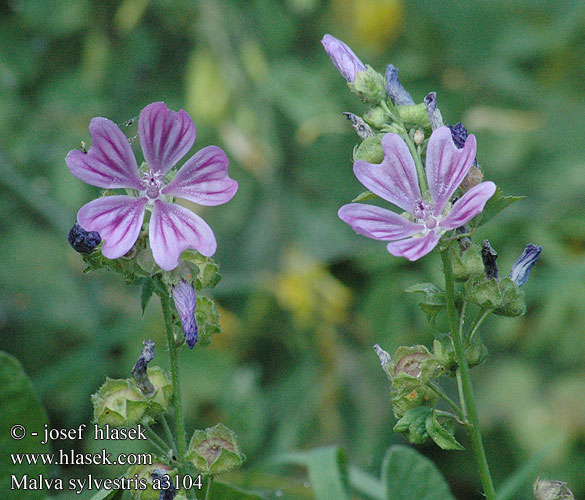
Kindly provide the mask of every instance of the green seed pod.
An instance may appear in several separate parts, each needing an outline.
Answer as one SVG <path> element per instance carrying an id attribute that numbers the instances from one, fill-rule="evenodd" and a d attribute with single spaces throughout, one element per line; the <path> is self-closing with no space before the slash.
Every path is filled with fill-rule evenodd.
<path id="1" fill-rule="evenodd" d="M 537 500 L 575 500 L 573 494 L 564 482 L 553 480 L 540 480 L 538 477 L 533 486 L 534 494 Z"/>
<path id="2" fill-rule="evenodd" d="M 186 458 L 200 471 L 207 474 L 217 474 L 227 472 L 238 468 L 243 464 L 245 457 L 239 450 L 236 439 L 235 433 L 220 423 L 215 426 L 204 431 L 200 430 L 195 431 L 192 437 L 187 451 Z"/>
<path id="3" fill-rule="evenodd" d="M 136 386 L 134 382 L 128 379 L 121 380 L 108 378 L 100 388 L 96 394 L 92 395 L 92 402 L 94 406 L 94 421 L 100 425 L 104 425 L 108 424 L 117 427 L 121 427 L 130 426 L 139 422 L 143 423 L 147 423 L 152 420 L 146 413 L 149 407 L 149 404 L 142 393 Z"/>
<path id="4" fill-rule="evenodd" d="M 481 277 L 484 273 L 484 266 L 481 254 L 481 246 L 474 244 L 462 253 L 460 249 L 453 245 L 450 250 L 452 258 L 453 273 L 455 281 L 465 282 L 472 277 Z"/>
<path id="5" fill-rule="evenodd" d="M 166 412 L 170 404 L 172 393 L 172 386 L 168 376 L 164 370 L 157 366 L 152 366 L 147 369 L 147 373 L 150 380 L 156 389 L 156 391 L 152 397 L 147 399 L 149 403 L 148 415 L 155 416 L 165 412 Z"/>
<path id="6" fill-rule="evenodd" d="M 376 104 L 386 98 L 385 80 L 384 76 L 375 71 L 371 66 L 366 65 L 366 71 L 357 71 L 354 83 L 348 81 L 348 85 L 351 91 L 357 95 L 361 100 L 367 103 Z"/>
<path id="7" fill-rule="evenodd" d="M 369 109 L 363 118 L 368 124 L 377 129 L 381 129 L 389 120 L 389 116 L 385 110 L 380 106 L 376 106 Z"/>

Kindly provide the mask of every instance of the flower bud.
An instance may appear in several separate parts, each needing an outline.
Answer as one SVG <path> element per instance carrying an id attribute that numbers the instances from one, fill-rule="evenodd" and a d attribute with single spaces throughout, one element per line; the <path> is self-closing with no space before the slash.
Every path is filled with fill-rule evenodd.
<path id="1" fill-rule="evenodd" d="M 374 106 L 369 109 L 364 115 L 364 120 L 373 127 L 377 129 L 381 129 L 383 127 L 388 124 L 389 116 L 387 112 L 380 106 Z"/>
<path id="2" fill-rule="evenodd" d="M 175 497 L 177 492 L 171 478 L 168 474 L 166 469 L 156 469 L 152 471 L 151 475 L 153 482 L 153 487 L 155 483 L 161 484 L 161 487 L 158 500 L 173 500 Z"/>
<path id="3" fill-rule="evenodd" d="M 436 92 L 430 92 L 424 99 L 424 103 L 426 107 L 431 127 L 433 131 L 443 126 L 443 120 L 440 111 L 437 106 Z"/>
<path id="4" fill-rule="evenodd" d="M 473 164 L 460 186 L 463 191 L 466 192 L 483 181 L 483 174 L 478 167 L 477 161 L 475 158 Z M 459 122 L 452 126 L 448 125 L 448 126 L 451 131 L 452 138 L 454 143 L 458 149 L 462 149 L 468 136 L 468 132 L 462 123 Z"/>
<path id="5" fill-rule="evenodd" d="M 566 483 L 554 480 L 540 480 L 538 477 L 533 486 L 534 494 L 537 500 L 575 500 L 573 495 Z"/>
<path id="6" fill-rule="evenodd" d="M 139 422 L 146 423 L 152 420 L 146 413 L 149 407 L 149 403 L 145 400 L 144 396 L 136 386 L 133 381 L 128 380 L 110 379 L 108 378 L 96 394 L 92 395 L 92 401 L 94 408 L 94 421 L 100 425 L 108 424 L 112 426 L 119 427 L 130 426 Z"/>
<path id="7" fill-rule="evenodd" d="M 236 439 L 235 433 L 220 423 L 204 431 L 200 430 L 195 431 L 191 439 L 186 455 L 186 459 L 192 462 L 195 467 L 200 471 L 206 474 L 217 474 L 227 472 L 238 468 L 243 464 L 245 457 L 239 450 Z"/>
<path id="8" fill-rule="evenodd" d="M 182 323 L 182 327 L 186 342 L 189 348 L 193 348 L 197 341 L 198 327 L 195 319 L 196 299 L 196 295 L 192 285 L 183 280 L 181 280 L 178 285 L 174 286 L 172 292 L 176 308 Z"/>
<path id="9" fill-rule="evenodd" d="M 384 77 L 373 69 L 370 65 L 366 65 L 366 70 L 357 72 L 354 83 L 348 82 L 348 86 L 352 92 L 356 94 L 363 102 L 376 105 L 386 98 L 385 84 Z"/>
<path id="10" fill-rule="evenodd" d="M 417 129 L 414 134 L 413 140 L 417 146 L 422 146 L 424 143 L 425 136 L 423 131 L 419 129 Z"/>
<path id="11" fill-rule="evenodd" d="M 471 277 L 483 276 L 484 272 L 484 266 L 479 245 L 475 244 L 471 244 L 466 250 L 462 251 L 455 247 L 451 247 L 452 264 L 454 279 L 461 282 L 466 281 Z"/>
<path id="12" fill-rule="evenodd" d="M 519 286 L 524 285 L 529 278 L 531 269 L 537 261 L 542 250 L 542 247 L 531 244 L 528 244 L 521 255 L 512 266 L 509 277 Z"/>
<path id="13" fill-rule="evenodd" d="M 419 104 L 407 106 L 399 105 L 395 106 L 396 110 L 405 124 L 409 124 L 413 126 L 418 126 L 428 128 L 431 126 L 427 109 L 424 103 L 419 103 Z"/>
<path id="14" fill-rule="evenodd" d="M 345 43 L 329 34 L 326 34 L 321 41 L 321 42 L 334 65 L 345 79 L 351 84 L 355 81 L 357 73 L 360 72 L 366 71 L 366 67 L 350 48 Z"/>
<path id="15" fill-rule="evenodd" d="M 433 345 L 433 354 L 440 364 L 449 375 L 454 376 L 457 365 L 456 357 L 451 338 L 447 337 L 441 340 L 434 338 Z"/>
<path id="16" fill-rule="evenodd" d="M 466 346 L 465 353 L 468 364 L 470 368 L 477 366 L 482 363 L 487 359 L 488 353 L 487 347 L 485 345 L 482 341 L 480 335 L 476 333 L 471 339 L 469 345 Z"/>
<path id="17" fill-rule="evenodd" d="M 73 249 L 79 253 L 91 254 L 101 241 L 101 235 L 96 231 L 86 231 L 77 221 L 72 227 L 68 235 L 68 240 Z"/>
<path id="18" fill-rule="evenodd" d="M 397 68 L 390 64 L 386 68 L 385 78 L 386 82 L 386 91 L 387 93 L 396 105 L 414 105 L 415 103 L 411 96 L 402 85 L 399 80 Z"/>
<path id="19" fill-rule="evenodd" d="M 381 145 L 381 136 L 375 136 L 371 137 L 368 137 L 361 142 L 354 152 L 353 159 L 355 161 L 360 160 L 364 160 L 370 163 L 374 163 L 378 164 L 382 162 L 384 158 L 384 154 Z"/>

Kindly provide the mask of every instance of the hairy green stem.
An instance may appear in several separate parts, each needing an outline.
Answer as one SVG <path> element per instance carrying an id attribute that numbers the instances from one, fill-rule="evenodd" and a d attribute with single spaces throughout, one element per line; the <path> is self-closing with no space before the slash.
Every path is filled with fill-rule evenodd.
<path id="1" fill-rule="evenodd" d="M 148 428 L 146 431 L 148 439 L 151 445 L 162 455 L 167 455 L 169 451 L 169 447 L 152 429 Z"/>
<path id="2" fill-rule="evenodd" d="M 168 423 L 164 414 L 162 415 L 161 416 L 161 422 L 167 438 L 172 446 L 174 450 L 177 450 L 177 445 L 175 440 Z"/>
<path id="3" fill-rule="evenodd" d="M 465 421 L 465 416 L 455 402 L 444 392 L 440 386 L 433 382 L 431 382 L 426 385 L 432 390 L 451 406 L 456 413 L 458 417 L 461 421 Z"/>
<path id="4" fill-rule="evenodd" d="M 172 309 L 169 295 L 161 292 L 160 297 L 163 314 L 168 347 L 171 375 L 173 392 L 172 397 L 175 414 L 175 427 L 177 438 L 177 449 L 179 462 L 182 462 L 184 458 L 186 449 L 186 438 L 181 396 L 179 382 L 179 370 L 175 340 L 173 332 L 172 315 Z"/>
<path id="5" fill-rule="evenodd" d="M 479 420 L 470 373 L 462 342 L 458 329 L 457 313 L 455 305 L 455 293 L 451 257 L 447 248 L 441 249 L 441 255 L 445 279 L 445 294 L 450 330 L 458 365 L 458 370 L 461 380 L 461 386 L 467 408 L 467 418 L 470 424 L 469 430 L 472 446 L 478 467 L 481 483 L 487 500 L 496 500 L 495 492 L 480 432 Z"/>
<path id="6" fill-rule="evenodd" d="M 476 321 L 471 330 L 466 343 L 470 344 L 474 336 L 479 329 L 484 320 L 491 314 L 492 310 L 493 309 L 482 309 L 481 315 L 477 321 Z"/>
<path id="7" fill-rule="evenodd" d="M 208 500 L 214 476 L 212 474 L 208 479 L 206 492 L 205 499 L 206 500 Z"/>

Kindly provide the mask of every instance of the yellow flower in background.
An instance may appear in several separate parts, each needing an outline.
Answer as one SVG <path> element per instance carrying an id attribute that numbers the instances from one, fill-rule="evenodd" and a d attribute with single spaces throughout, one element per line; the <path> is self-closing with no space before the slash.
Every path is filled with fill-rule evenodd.
<path id="1" fill-rule="evenodd" d="M 347 310 L 351 300 L 350 291 L 345 286 L 329 273 L 325 264 L 296 248 L 292 248 L 285 252 L 281 273 L 276 277 L 274 286 L 277 300 L 284 309 L 291 311 L 296 321 L 304 326 L 323 321 L 333 324 L 343 322 L 347 316 Z"/>
<path id="2" fill-rule="evenodd" d="M 357 2 L 353 0 L 332 0 L 332 4 L 335 26 L 342 26 L 348 35 L 347 40 L 354 48 L 360 46 L 367 47 L 374 51 L 379 52 L 387 50 L 388 46 L 398 35 L 404 19 L 404 0 L 361 0 Z"/>

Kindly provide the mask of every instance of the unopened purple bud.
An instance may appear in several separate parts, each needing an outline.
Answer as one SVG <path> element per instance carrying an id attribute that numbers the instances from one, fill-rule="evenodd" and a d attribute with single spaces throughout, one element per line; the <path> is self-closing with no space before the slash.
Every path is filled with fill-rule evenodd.
<path id="1" fill-rule="evenodd" d="M 498 280 L 499 276 L 497 262 L 496 262 L 498 255 L 496 251 L 492 247 L 487 239 L 483 241 L 481 253 L 484 266 L 485 274 L 486 279 L 493 279 Z"/>
<path id="2" fill-rule="evenodd" d="M 156 469 L 151 472 L 152 479 L 158 481 L 161 487 L 160 489 L 159 500 L 173 500 L 176 495 L 176 490 L 174 485 L 167 471 L 163 469 Z"/>
<path id="3" fill-rule="evenodd" d="M 350 48 L 345 43 L 329 34 L 326 34 L 323 38 L 321 42 L 334 65 L 345 79 L 350 83 L 354 82 L 358 71 L 366 71 L 366 67 Z"/>
<path id="4" fill-rule="evenodd" d="M 519 287 L 525 284 L 529 278 L 531 269 L 537 261 L 542 250 L 542 247 L 532 244 L 528 244 L 521 255 L 513 265 L 509 276 Z"/>
<path id="5" fill-rule="evenodd" d="M 87 231 L 80 225 L 76 222 L 71 229 L 68 235 L 68 240 L 73 249 L 79 253 L 91 254 L 93 251 L 101 241 L 101 237 L 99 233 L 95 231 Z"/>
<path id="6" fill-rule="evenodd" d="M 415 103 L 411 96 L 402 85 L 399 80 L 397 68 L 390 64 L 386 68 L 385 78 L 386 82 L 386 91 L 396 105 L 414 105 Z"/>
<path id="7" fill-rule="evenodd" d="M 430 92 L 424 99 L 424 100 L 431 125 L 433 131 L 443 126 L 443 120 L 440 111 L 437 106 L 437 100 L 435 92 Z"/>
<path id="8" fill-rule="evenodd" d="M 193 348 L 197 341 L 197 324 L 194 315 L 196 307 L 196 295 L 192 286 L 182 279 L 179 284 L 173 287 L 173 296 L 176 308 L 182 323 L 182 327 L 186 342 L 189 348 Z"/>
<path id="9" fill-rule="evenodd" d="M 466 140 L 468 136 L 468 132 L 464 126 L 461 122 L 457 122 L 454 126 L 448 125 L 451 132 L 452 138 L 454 143 L 459 149 L 463 148 Z"/>

